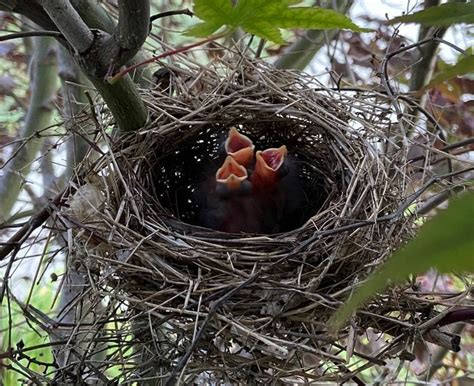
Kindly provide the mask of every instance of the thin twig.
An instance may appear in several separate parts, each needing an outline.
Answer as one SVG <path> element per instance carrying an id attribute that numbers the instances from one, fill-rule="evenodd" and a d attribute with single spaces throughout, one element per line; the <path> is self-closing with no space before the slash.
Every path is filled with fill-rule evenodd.
<path id="1" fill-rule="evenodd" d="M 43 30 L 45 31 L 36 30 L 38 31 L 25 31 L 13 33 L 1 36 L 0 37 L 0 42 L 6 41 L 14 39 L 29 37 L 45 36 L 49 36 L 59 38 L 64 38 L 63 34 L 61 32 L 55 31 L 49 31 Z"/>
<path id="2" fill-rule="evenodd" d="M 298 246 L 292 253 L 293 255 L 298 253 L 307 246 L 319 238 L 327 237 L 336 234 L 346 232 L 360 228 L 393 220 L 402 216 L 412 203 L 416 201 L 419 197 L 433 185 L 441 180 L 449 178 L 472 171 L 474 170 L 474 168 L 468 168 L 463 170 L 454 172 L 440 176 L 434 177 L 431 179 L 422 187 L 417 191 L 408 197 L 396 211 L 389 215 L 381 216 L 374 220 L 366 220 L 358 221 L 352 224 L 324 231 L 314 232 L 313 236 Z"/>
<path id="3" fill-rule="evenodd" d="M 467 139 L 447 145 L 438 149 L 441 152 L 446 152 L 455 149 L 474 144 L 474 138 L 467 138 Z M 410 164 L 411 163 L 426 159 L 427 155 L 422 155 L 409 159 Z"/>
<path id="4" fill-rule="evenodd" d="M 155 62 L 161 59 L 181 53 L 188 51 L 193 48 L 197 47 L 216 40 L 226 36 L 226 33 L 221 33 L 202 40 L 195 43 L 178 48 L 161 54 L 126 68 L 122 70 L 108 80 L 111 83 L 113 83 L 127 74 L 132 71 L 147 64 Z"/>
<path id="5" fill-rule="evenodd" d="M 175 380 L 178 374 L 186 365 L 194 350 L 201 339 L 205 331 L 208 324 L 220 306 L 224 304 L 228 300 L 242 289 L 255 281 L 259 277 L 263 270 L 261 270 L 255 273 L 246 280 L 213 303 L 199 331 L 196 335 L 195 338 L 190 346 L 187 350 L 186 353 L 181 359 L 172 371 L 168 379 L 165 384 L 165 386 L 171 386 L 175 384 Z"/>
<path id="6" fill-rule="evenodd" d="M 193 12 L 188 9 L 181 9 L 183 10 L 178 10 L 162 12 L 151 16 L 150 18 L 150 22 L 152 23 L 157 20 L 161 18 L 177 15 L 186 15 L 192 17 L 194 16 Z"/>
<path id="7" fill-rule="evenodd" d="M 44 223 L 55 209 L 64 205 L 67 197 L 76 190 L 70 185 L 66 188 L 41 209 L 38 213 L 31 217 L 29 221 L 26 223 L 9 239 L 4 247 L 0 249 L 0 261 L 4 259 L 7 256 L 25 240 L 30 236 L 32 232 Z"/>

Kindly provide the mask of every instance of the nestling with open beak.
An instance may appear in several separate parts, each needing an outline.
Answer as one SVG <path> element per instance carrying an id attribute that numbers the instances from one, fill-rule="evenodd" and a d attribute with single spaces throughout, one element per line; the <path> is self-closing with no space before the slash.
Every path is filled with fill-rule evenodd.
<path id="1" fill-rule="evenodd" d="M 286 162 L 288 152 L 286 146 L 284 145 L 278 148 L 270 148 L 263 151 L 257 151 L 255 167 L 251 177 L 251 181 L 254 191 L 269 190 L 274 189 L 280 180 L 288 173 L 288 169 L 286 166 Z"/>
<path id="2" fill-rule="evenodd" d="M 230 156 L 229 155 L 216 173 L 214 179 L 204 191 L 200 213 L 200 221 L 203 226 L 224 232 L 235 233 L 245 232 L 250 233 L 261 233 L 260 227 L 261 209 L 257 207 L 256 203 L 251 194 L 252 189 L 248 177 L 247 170 Z"/>
<path id="3" fill-rule="evenodd" d="M 224 197 L 235 195 L 240 195 L 250 193 L 251 189 L 251 185 L 248 179 L 248 175 L 247 170 L 232 157 L 231 156 L 227 156 L 222 166 L 217 171 L 215 176 L 216 184 L 216 192 L 219 196 Z"/>
<path id="4" fill-rule="evenodd" d="M 280 232 L 285 221 L 286 208 L 288 204 L 288 186 L 284 182 L 288 173 L 287 160 L 287 147 L 284 145 L 278 148 L 270 148 L 263 151 L 257 151 L 255 167 L 250 179 L 252 186 L 252 194 L 256 203 L 263 213 L 260 219 L 260 228 L 263 233 L 275 233 Z"/>
<path id="5" fill-rule="evenodd" d="M 233 126 L 229 131 L 228 137 L 225 142 L 225 150 L 227 155 L 229 155 L 241 165 L 248 167 L 253 160 L 254 152 L 255 147 L 252 141 L 246 136 L 238 132 L 238 130 Z"/>

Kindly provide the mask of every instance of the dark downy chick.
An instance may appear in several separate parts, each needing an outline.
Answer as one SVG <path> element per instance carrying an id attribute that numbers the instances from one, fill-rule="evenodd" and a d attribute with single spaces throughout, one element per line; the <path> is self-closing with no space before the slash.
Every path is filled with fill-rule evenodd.
<path id="1" fill-rule="evenodd" d="M 228 156 L 221 167 L 217 171 L 214 178 L 207 182 L 204 191 L 205 194 L 200 196 L 204 199 L 200 208 L 200 221 L 203 226 L 224 232 L 235 233 L 245 232 L 246 233 L 261 233 L 260 220 L 261 214 L 251 194 L 252 190 L 251 185 L 248 179 L 248 174 L 246 168 L 241 165 L 232 157 Z"/>
<path id="2" fill-rule="evenodd" d="M 276 233 L 281 230 L 281 226 L 284 220 L 285 208 L 287 204 L 288 196 L 283 182 L 288 173 L 287 160 L 287 147 L 284 145 L 278 148 L 270 148 L 263 151 L 257 151 L 256 156 L 255 168 L 250 179 L 252 186 L 252 195 L 257 205 L 261 210 L 262 216 L 260 220 L 261 228 L 264 233 Z"/>

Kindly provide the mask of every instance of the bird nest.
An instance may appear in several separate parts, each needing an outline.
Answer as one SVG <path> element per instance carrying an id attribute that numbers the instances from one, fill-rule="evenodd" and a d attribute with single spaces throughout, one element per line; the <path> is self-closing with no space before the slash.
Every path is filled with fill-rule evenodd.
<path id="1" fill-rule="evenodd" d="M 412 217 L 406 216 L 407 200 L 406 150 L 402 133 L 396 132 L 390 101 L 383 93 L 324 89 L 313 77 L 297 72 L 274 70 L 261 63 L 242 59 L 237 63 L 223 63 L 220 59 L 209 67 L 167 68 L 156 73 L 156 87 L 143 93 L 152 115 L 148 125 L 138 132 L 116 140 L 109 137 L 105 129 L 99 141 L 109 147 L 97 160 L 84 162 L 81 171 L 81 181 L 62 216 L 74 230 L 78 269 L 91 281 L 90 295 L 107 303 L 107 320 L 120 320 L 101 334 L 115 345 L 104 366 L 123 363 L 121 379 L 135 380 L 147 377 L 174 381 L 203 383 L 221 380 L 237 384 L 350 379 L 358 371 L 347 364 L 341 352 L 354 354 L 353 338 L 370 327 L 394 336 L 387 349 L 372 358 L 359 352 L 360 369 L 382 363 L 387 356 L 399 354 L 415 335 L 403 330 L 407 320 L 430 318 L 430 306 L 413 296 L 405 299 L 402 288 L 377 297 L 352 319 L 351 327 L 329 335 L 327 321 L 361 281 L 412 235 Z M 222 143 L 232 126 L 251 138 L 257 150 L 286 145 L 292 165 L 288 196 L 292 197 L 294 187 L 299 205 L 285 212 L 274 231 L 265 233 L 228 233 L 202 226 L 202 204 L 207 197 L 197 193 L 215 173 L 222 159 Z"/>

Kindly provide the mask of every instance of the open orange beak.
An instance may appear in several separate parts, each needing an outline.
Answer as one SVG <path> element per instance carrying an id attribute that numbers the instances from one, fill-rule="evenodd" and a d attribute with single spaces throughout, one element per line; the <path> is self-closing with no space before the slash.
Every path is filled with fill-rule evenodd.
<path id="1" fill-rule="evenodd" d="M 263 151 L 256 151 L 256 160 L 255 169 L 252 175 L 252 183 L 257 186 L 264 187 L 262 186 L 271 187 L 281 176 L 281 170 L 287 156 L 288 151 L 285 145 L 278 148 L 270 148 Z"/>
<path id="2" fill-rule="evenodd" d="M 252 161 L 255 147 L 250 139 L 246 136 L 238 132 L 238 130 L 234 127 L 232 127 L 229 132 L 228 137 L 225 143 L 225 149 L 226 153 L 236 160 L 240 164 L 244 166 L 248 166 Z"/>
<path id="3" fill-rule="evenodd" d="M 244 183 L 247 181 L 248 175 L 246 168 L 238 163 L 233 157 L 227 156 L 222 166 L 217 170 L 216 175 L 216 181 L 219 189 L 223 192 L 229 192 L 242 190 Z"/>

